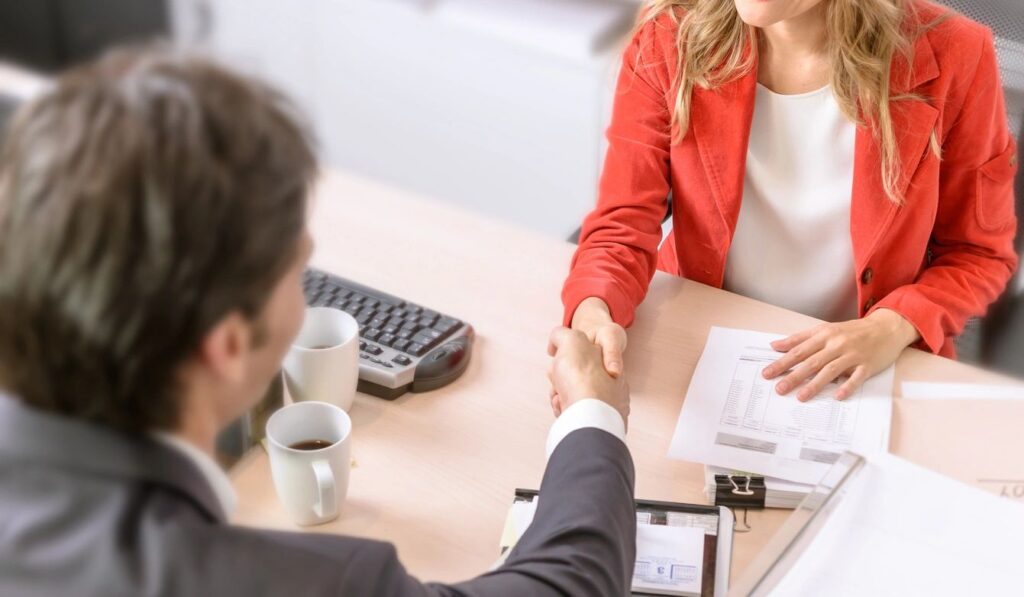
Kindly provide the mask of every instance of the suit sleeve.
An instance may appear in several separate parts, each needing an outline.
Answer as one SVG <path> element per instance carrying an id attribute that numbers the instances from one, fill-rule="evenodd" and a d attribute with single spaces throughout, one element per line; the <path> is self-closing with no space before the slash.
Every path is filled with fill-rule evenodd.
<path id="1" fill-rule="evenodd" d="M 631 325 L 636 307 L 643 300 L 657 266 L 657 251 L 662 238 L 661 224 L 667 211 L 671 133 L 670 91 L 672 83 L 665 47 L 665 31 L 672 26 L 670 16 L 665 15 L 643 25 L 626 48 L 616 90 L 612 119 L 607 135 L 609 145 L 599 187 L 597 207 L 583 221 L 579 246 L 573 258 L 569 275 L 563 287 L 564 325 L 569 326 L 578 304 L 588 297 L 600 297 L 609 306 L 612 318 L 623 326 Z"/>
<path id="2" fill-rule="evenodd" d="M 550 458 L 540 489 L 540 501 L 533 521 L 502 567 L 474 579 L 455 585 L 422 584 L 406 574 L 392 552 L 389 562 L 391 569 L 378 575 L 387 586 L 380 586 L 374 594 L 410 596 L 455 597 L 571 596 L 618 597 L 629 593 L 635 556 L 636 516 L 633 496 L 634 474 L 632 459 L 625 444 L 610 433 L 594 428 L 585 428 L 573 432 L 560 442 Z"/>
<path id="3" fill-rule="evenodd" d="M 1014 207 L 1013 179 L 1016 168 L 1016 147 L 1008 129 L 1003 96 L 991 33 L 986 31 L 981 44 L 980 58 L 961 109 L 943 144 L 939 202 L 930 247 L 931 261 L 913 283 L 896 289 L 877 303 L 873 309 L 886 308 L 898 312 L 917 328 L 925 348 L 938 353 L 948 339 L 961 333 L 968 319 L 985 313 L 986 308 L 1003 292 L 1019 261 L 1013 245 L 1016 226 Z"/>

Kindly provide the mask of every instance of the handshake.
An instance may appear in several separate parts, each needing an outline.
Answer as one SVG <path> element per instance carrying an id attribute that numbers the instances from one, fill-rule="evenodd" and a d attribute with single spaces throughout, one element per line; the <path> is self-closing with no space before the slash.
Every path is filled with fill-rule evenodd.
<path id="1" fill-rule="evenodd" d="M 585 399 L 597 399 L 610 405 L 622 416 L 624 423 L 628 423 L 630 404 L 628 387 L 622 375 L 612 376 L 606 369 L 602 348 L 582 332 L 561 327 L 555 329 L 550 336 L 548 351 L 553 358 L 547 374 L 551 383 L 551 406 L 556 417 L 575 403 Z"/>

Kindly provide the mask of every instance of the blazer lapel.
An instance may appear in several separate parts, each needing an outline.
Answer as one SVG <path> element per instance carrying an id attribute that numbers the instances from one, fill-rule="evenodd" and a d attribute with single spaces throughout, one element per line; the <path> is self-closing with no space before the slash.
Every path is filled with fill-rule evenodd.
<path id="1" fill-rule="evenodd" d="M 865 268 L 894 219 L 900 208 L 885 195 L 881 177 L 881 153 L 871 129 L 866 126 L 858 126 L 855 144 L 855 157 L 851 203 L 851 231 L 856 268 L 858 272 Z M 896 133 L 900 167 L 898 190 L 905 198 L 914 174 L 929 148 L 929 143 L 939 112 L 925 100 L 902 100 L 893 102 L 891 107 L 893 126 Z M 891 85 L 894 95 L 911 92 L 939 75 L 938 68 L 932 48 L 926 37 L 922 35 L 915 44 L 912 65 L 901 56 L 894 60 L 891 77 Z"/>
<path id="2" fill-rule="evenodd" d="M 722 250 L 726 250 L 736 226 L 741 203 L 745 173 L 745 164 L 755 101 L 757 71 L 756 66 L 741 77 L 712 89 L 695 88 L 692 94 L 690 120 L 690 127 L 695 139 L 701 163 L 724 225 L 728 233 L 721 236 L 726 243 Z"/>

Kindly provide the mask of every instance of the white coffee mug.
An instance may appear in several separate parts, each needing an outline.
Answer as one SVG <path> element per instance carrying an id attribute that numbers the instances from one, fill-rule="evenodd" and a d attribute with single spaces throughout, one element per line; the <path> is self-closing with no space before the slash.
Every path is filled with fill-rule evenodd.
<path id="1" fill-rule="evenodd" d="M 295 402 L 311 400 L 334 404 L 347 411 L 351 408 L 357 387 L 359 372 L 359 325 L 352 316 L 341 310 L 323 307 L 311 307 L 306 310 L 302 327 L 284 361 L 284 369 L 287 391 Z"/>
<path id="2" fill-rule="evenodd" d="M 280 500 L 291 517 L 297 524 L 306 526 L 323 523 L 337 518 L 348 488 L 351 457 L 351 420 L 344 410 L 332 404 L 311 401 L 291 404 L 275 412 L 267 422 L 266 437 L 273 481 Z M 314 441 L 324 447 L 312 447 Z"/>

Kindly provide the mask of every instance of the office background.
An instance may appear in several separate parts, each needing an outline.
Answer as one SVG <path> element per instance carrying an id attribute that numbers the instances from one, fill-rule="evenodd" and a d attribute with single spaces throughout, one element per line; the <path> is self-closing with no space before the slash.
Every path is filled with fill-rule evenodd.
<path id="1" fill-rule="evenodd" d="M 89 56 L 116 42 L 162 37 L 207 50 L 236 66 L 274 81 L 297 101 L 315 131 L 324 165 L 381 181 L 553 237 L 569 239 L 594 201 L 605 145 L 602 135 L 610 112 L 619 51 L 632 26 L 641 0 L 64 0 L 6 0 L 0 3 L 0 59 L 45 75 Z M 941 0 L 994 29 L 1012 131 L 1020 138 L 1024 119 L 1024 4 L 1018 0 Z M 973 322 L 959 344 L 962 359 L 1024 376 L 1024 276 L 1020 276 L 988 320 Z M 7 101 L 0 118 L 17 102 Z M 458 234 L 458 230 L 437 230 L 437 234 Z"/>

